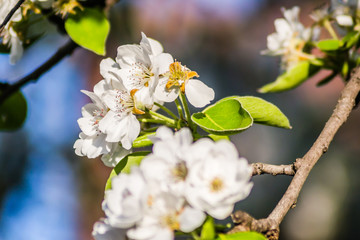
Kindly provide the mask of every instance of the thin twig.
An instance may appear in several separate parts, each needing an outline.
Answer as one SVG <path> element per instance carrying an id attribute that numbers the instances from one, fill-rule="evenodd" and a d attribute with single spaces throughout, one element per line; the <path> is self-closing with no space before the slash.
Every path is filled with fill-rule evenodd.
<path id="1" fill-rule="evenodd" d="M 11 10 L 7 15 L 2 23 L 1 22 L 0 29 L 0 34 L 4 28 L 14 14 L 20 7 L 25 0 L 19 0 L 17 3 Z"/>
<path id="2" fill-rule="evenodd" d="M 13 84 L 10 85 L 4 89 L 0 96 L 0 104 L 1 104 L 9 97 L 16 92 L 22 87 L 28 83 L 32 81 L 36 81 L 40 76 L 50 69 L 60 61 L 66 56 L 70 54 L 74 51 L 78 45 L 71 40 L 69 40 L 66 44 L 59 49 L 58 50 L 52 57 L 39 67 L 31 73 L 28 75 L 20 79 Z"/>
<path id="3" fill-rule="evenodd" d="M 279 175 L 283 175 L 294 176 L 296 172 L 296 169 L 294 164 L 284 165 L 274 165 L 262 163 L 253 163 L 252 166 L 253 170 L 252 174 L 253 176 L 255 175 L 270 174 L 274 176 Z"/>
<path id="4" fill-rule="evenodd" d="M 345 123 L 355 104 L 355 100 L 360 90 L 360 68 L 358 68 L 344 88 L 333 112 L 319 136 L 316 140 L 313 145 L 303 158 L 298 158 L 294 164 L 296 172 L 288 188 L 282 198 L 274 209 L 267 218 L 257 220 L 247 215 L 240 212 L 236 213 L 239 219 L 237 220 L 241 225 L 246 226 L 251 230 L 264 233 L 269 239 L 278 239 L 279 226 L 285 216 L 291 208 L 295 206 L 299 194 L 311 170 L 323 154 L 327 151 L 330 144 L 339 128 Z M 243 227 L 235 226 L 234 231 L 243 229 Z"/>

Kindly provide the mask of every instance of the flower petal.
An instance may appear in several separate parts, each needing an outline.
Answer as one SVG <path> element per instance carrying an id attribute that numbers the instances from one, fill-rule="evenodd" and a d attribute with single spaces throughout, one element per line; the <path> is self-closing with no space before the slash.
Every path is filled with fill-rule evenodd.
<path id="1" fill-rule="evenodd" d="M 202 82 L 198 80 L 192 79 L 191 78 L 185 86 L 185 92 L 186 96 L 191 104 L 195 107 L 199 108 L 203 107 L 208 104 L 213 100 L 215 95 L 214 90 L 206 85 Z"/>

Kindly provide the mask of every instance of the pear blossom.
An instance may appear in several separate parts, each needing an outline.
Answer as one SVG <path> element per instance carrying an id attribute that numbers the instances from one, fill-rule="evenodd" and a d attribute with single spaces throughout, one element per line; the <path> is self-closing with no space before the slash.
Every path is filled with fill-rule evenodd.
<path id="1" fill-rule="evenodd" d="M 148 201 L 148 206 L 144 218 L 133 228 L 129 229 L 127 234 L 130 239 L 140 240 L 170 240 L 174 239 L 174 231 L 179 230 L 185 232 L 191 232 L 202 224 L 206 217 L 206 215 L 201 211 L 193 208 L 185 203 L 185 200 L 167 192 L 163 192 L 152 196 L 151 201 Z"/>
<path id="2" fill-rule="evenodd" d="M 124 174 L 122 173 L 112 178 L 112 188 L 106 191 L 104 199 L 102 206 L 107 218 L 108 223 L 113 227 L 124 228 L 128 228 L 133 226 L 137 222 L 143 218 L 145 209 L 148 199 L 148 192 L 147 185 L 140 170 L 135 167 L 133 167 L 130 174 Z"/>
<path id="3" fill-rule="evenodd" d="M 196 72 L 191 70 L 179 62 L 175 61 L 176 62 L 170 64 L 168 72 L 165 72 L 159 80 L 159 83 L 155 91 L 155 96 L 160 100 L 166 102 L 171 102 L 175 100 L 179 95 L 180 91 L 185 94 L 191 104 L 195 107 L 199 108 L 203 107 L 208 104 L 214 99 L 215 94 L 213 89 L 209 87 L 199 80 L 192 78 L 200 76 Z"/>
<path id="4" fill-rule="evenodd" d="M 106 219 L 105 220 L 101 220 L 95 223 L 94 225 L 92 234 L 95 240 L 126 240 L 126 229 L 116 228 L 115 228 L 110 225 L 109 224 Z"/>
<path id="5" fill-rule="evenodd" d="M 23 53 L 23 49 L 22 42 L 19 35 L 18 34 L 14 29 L 13 27 L 14 23 L 18 22 L 22 20 L 22 16 L 19 8 L 13 15 L 10 20 L 5 26 L 1 33 L 0 32 L 0 36 L 2 39 L 2 44 L 7 44 L 11 47 L 10 50 L 10 64 L 14 64 L 22 57 Z M 0 23 L 2 23 L 5 19 L 9 12 L 11 11 L 18 1 L 14 0 L 0 0 Z"/>
<path id="6" fill-rule="evenodd" d="M 317 38 L 319 34 L 318 28 L 310 29 L 312 28 L 305 28 L 299 20 L 299 16 L 300 8 L 296 6 L 291 9 L 287 9 L 283 8 L 281 9 L 285 17 L 283 18 L 276 19 L 274 23 L 276 32 L 268 35 L 267 40 L 267 49 L 260 53 L 275 56 L 282 55 L 282 62 L 283 68 L 287 69 L 292 67 L 293 65 L 302 60 L 306 60 L 312 58 L 313 56 L 305 53 L 302 51 L 306 43 L 307 42 Z"/>
<path id="7" fill-rule="evenodd" d="M 105 91 L 112 89 L 112 86 L 104 80 L 102 80 L 94 86 L 94 92 L 91 92 L 83 90 L 83 93 L 90 97 L 93 103 L 86 104 L 82 109 L 82 118 L 78 119 L 79 126 L 82 131 L 79 136 L 79 139 L 74 143 L 75 153 L 80 156 L 86 156 L 89 158 L 94 158 L 104 154 L 102 160 L 106 166 L 113 167 L 125 156 L 131 152 L 125 149 L 117 143 L 106 141 L 107 135 L 99 129 L 99 124 L 102 120 L 109 110 L 103 101 L 102 96 Z"/>
<path id="8" fill-rule="evenodd" d="M 223 141 L 214 142 L 209 139 L 201 139 L 193 144 L 188 151 L 187 157 L 192 159 L 193 163 L 187 178 L 185 191 L 185 196 L 190 205 L 196 209 L 205 211 L 210 215 L 218 219 L 223 219 L 227 217 L 231 214 L 235 203 L 245 198 L 249 195 L 253 184 L 249 181 L 251 177 L 252 169 L 245 158 L 239 158 L 236 148 L 231 142 L 223 140 Z"/>
<path id="9" fill-rule="evenodd" d="M 190 167 L 190 164 L 184 156 L 184 152 L 188 151 L 193 141 L 191 131 L 187 128 L 183 128 L 174 134 L 169 128 L 163 126 L 158 129 L 155 136 L 150 139 L 154 142 L 153 153 L 148 155 L 147 157 L 142 160 L 140 167 L 146 179 L 151 182 L 159 186 L 164 191 L 168 191 L 179 196 L 183 196 L 186 178 Z"/>

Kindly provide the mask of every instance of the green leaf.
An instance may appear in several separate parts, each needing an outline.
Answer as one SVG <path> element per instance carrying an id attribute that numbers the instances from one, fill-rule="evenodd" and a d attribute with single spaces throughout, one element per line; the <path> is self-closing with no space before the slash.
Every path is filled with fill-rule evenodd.
<path id="1" fill-rule="evenodd" d="M 283 114 L 279 108 L 273 104 L 260 98 L 251 96 L 246 96 L 242 97 L 238 96 L 230 96 L 221 100 L 234 99 L 239 101 L 244 109 L 249 112 L 255 123 L 257 123 L 271 126 L 284 128 L 288 129 L 292 128 L 287 117 Z"/>
<path id="2" fill-rule="evenodd" d="M 218 240 L 267 240 L 267 238 L 263 235 L 259 233 L 255 232 L 237 232 L 239 233 L 229 234 L 219 234 L 219 238 L 215 239 Z"/>
<path id="3" fill-rule="evenodd" d="M 100 9 L 92 8 L 86 8 L 83 10 L 78 12 L 74 15 L 69 15 L 65 22 L 65 28 L 67 32 L 74 42 L 78 44 L 84 48 L 92 51 L 100 55 L 105 55 L 105 45 L 108 34 L 109 34 L 110 26 L 109 22 L 104 13 Z"/>
<path id="4" fill-rule="evenodd" d="M 139 165 L 144 157 L 148 155 L 151 152 L 147 151 L 141 151 L 139 152 L 135 152 L 128 155 L 121 160 L 115 167 L 111 172 L 108 179 L 106 183 L 105 190 L 111 189 L 111 179 L 122 172 L 126 173 L 130 173 L 131 167 L 135 165 Z"/>
<path id="5" fill-rule="evenodd" d="M 217 142 L 215 141 L 225 140 L 229 140 L 229 137 L 225 135 L 221 135 L 209 134 L 208 137 L 210 137 L 213 141 Z"/>
<path id="6" fill-rule="evenodd" d="M 342 42 L 338 40 L 334 39 L 325 39 L 327 40 L 322 40 L 316 43 L 317 46 L 320 50 L 325 52 L 328 51 L 333 51 L 337 50 L 342 46 Z"/>
<path id="7" fill-rule="evenodd" d="M 277 92 L 289 90 L 296 87 L 313 75 L 320 70 L 320 67 L 312 64 L 308 61 L 302 61 L 293 67 L 289 70 L 278 77 L 275 81 L 264 86 L 258 90 L 258 91 L 262 93 L 273 92 Z"/>
<path id="8" fill-rule="evenodd" d="M 360 36 L 360 32 L 358 31 L 353 31 L 351 32 L 350 32 L 346 35 L 345 35 L 341 41 L 341 46 L 342 44 L 343 48 L 348 49 L 356 45 L 359 41 Z"/>
<path id="9" fill-rule="evenodd" d="M 140 136 L 134 140 L 133 144 L 133 148 L 137 148 L 149 146 L 153 145 L 153 142 L 147 137 L 151 136 L 155 136 L 155 133 L 153 132 L 151 133 L 147 133 L 141 136 Z"/>
<path id="10" fill-rule="evenodd" d="M 193 122 L 204 130 L 210 133 L 217 135 L 230 135 L 238 133 L 248 128 L 253 125 L 253 120 L 249 113 L 243 108 L 238 100 L 234 99 L 229 99 L 227 100 L 223 100 L 209 106 L 200 113 L 196 113 L 191 116 Z"/>
<path id="11" fill-rule="evenodd" d="M 215 239 L 215 233 L 214 220 L 213 218 L 209 216 L 203 225 L 201 232 L 201 240 L 211 240 Z"/>
<path id="12" fill-rule="evenodd" d="M 20 92 L 16 92 L 11 96 L 4 101 L 0 106 L 0 130 L 15 130 L 21 127 L 25 121 L 27 113 L 27 104 L 25 99 L 22 93 Z"/>

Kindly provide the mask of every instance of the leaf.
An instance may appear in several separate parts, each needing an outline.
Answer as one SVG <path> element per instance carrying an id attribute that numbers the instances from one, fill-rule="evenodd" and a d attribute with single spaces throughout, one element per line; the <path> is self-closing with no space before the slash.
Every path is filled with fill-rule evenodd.
<path id="1" fill-rule="evenodd" d="M 237 232 L 239 233 L 229 234 L 219 234 L 219 238 L 215 239 L 218 240 L 267 240 L 267 238 L 263 235 L 259 233 L 255 232 Z"/>
<path id="2" fill-rule="evenodd" d="M 243 108 L 238 100 L 234 99 L 229 99 L 227 100 L 223 100 L 209 106 L 200 113 L 196 113 L 191 116 L 193 122 L 204 130 L 210 133 L 217 135 L 230 135 L 238 133 L 248 128 L 253 125 L 253 120 L 249 113 Z"/>
<path id="3" fill-rule="evenodd" d="M 351 32 L 350 32 L 346 35 L 345 35 L 341 41 L 341 46 L 342 44 L 343 48 L 348 49 L 352 47 L 358 43 L 359 41 L 360 36 L 360 32 L 358 31 L 353 31 Z"/>
<path id="4" fill-rule="evenodd" d="M 239 101 L 244 109 L 249 112 L 255 123 L 257 123 L 271 126 L 283 128 L 290 129 L 292 128 L 287 117 L 283 114 L 279 108 L 273 104 L 261 98 L 250 96 L 246 96 L 242 97 L 238 96 L 233 96 L 222 99 L 224 100 L 229 99 L 235 99 Z"/>
<path id="5" fill-rule="evenodd" d="M 225 135 L 226 136 L 222 135 L 209 134 L 208 137 L 210 137 L 213 141 L 217 142 L 215 141 L 225 140 L 229 140 L 229 137 Z"/>
<path id="6" fill-rule="evenodd" d="M 21 127 L 25 121 L 27 113 L 27 105 L 26 100 L 21 92 L 16 92 L 11 96 L 4 101 L 0 106 L 0 130 L 15 130 Z"/>
<path id="7" fill-rule="evenodd" d="M 128 155 L 121 160 L 115 167 L 111 172 L 108 179 L 106 183 L 105 190 L 111 189 L 111 179 L 115 176 L 121 173 L 121 172 L 126 173 L 130 173 L 131 167 L 135 165 L 139 165 L 144 157 L 148 155 L 151 152 L 147 151 L 141 151 L 139 152 L 135 152 Z"/>
<path id="8" fill-rule="evenodd" d="M 337 50 L 342 46 L 342 42 L 338 40 L 334 39 L 325 39 L 327 40 L 322 40 L 318 42 L 316 44 L 319 49 L 324 52 L 329 51 L 333 51 Z"/>
<path id="9" fill-rule="evenodd" d="M 293 67 L 289 70 L 278 77 L 275 81 L 264 86 L 258 90 L 258 91 L 262 93 L 273 92 L 277 92 L 289 90 L 296 87 L 313 75 L 320 70 L 320 67 L 314 65 L 309 62 L 311 61 L 302 61 Z"/>
<path id="10" fill-rule="evenodd" d="M 151 136 L 155 136 L 155 134 L 153 131 L 152 133 L 148 133 L 141 136 L 140 136 L 134 140 L 133 144 L 133 148 L 137 148 L 149 146 L 153 145 L 153 142 L 147 137 Z"/>
<path id="11" fill-rule="evenodd" d="M 214 220 L 213 218 L 209 216 L 203 225 L 201 232 L 201 235 L 200 240 L 211 240 L 215 239 L 215 233 Z"/>
<path id="12" fill-rule="evenodd" d="M 78 44 L 84 48 L 94 52 L 95 53 L 104 56 L 106 51 L 105 46 L 106 40 L 110 29 L 110 25 L 108 20 L 105 15 L 101 10 L 94 8 L 86 8 L 82 11 L 78 11 L 75 15 L 69 15 L 65 22 L 65 28 L 67 32 L 73 41 Z"/>

